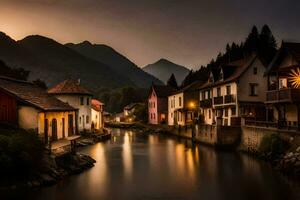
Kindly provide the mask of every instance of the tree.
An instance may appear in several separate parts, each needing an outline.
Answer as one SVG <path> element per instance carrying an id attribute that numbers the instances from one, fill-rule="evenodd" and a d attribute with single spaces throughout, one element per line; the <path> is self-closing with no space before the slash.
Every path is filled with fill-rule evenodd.
<path id="1" fill-rule="evenodd" d="M 37 79 L 33 81 L 33 85 L 34 84 L 39 87 L 46 90 L 48 88 L 46 84 L 43 80 L 39 79 Z"/>
<path id="2" fill-rule="evenodd" d="M 256 26 L 253 26 L 253 27 L 247 38 L 245 42 L 244 49 L 245 53 L 249 53 L 248 54 L 253 52 L 257 52 L 259 47 L 259 35 L 258 30 Z"/>
<path id="3" fill-rule="evenodd" d="M 261 31 L 260 35 L 259 52 L 260 56 L 267 61 L 267 63 L 271 62 L 271 61 L 276 53 L 277 49 L 277 45 L 276 40 L 271 31 L 268 25 L 264 25 Z"/>
<path id="4" fill-rule="evenodd" d="M 167 85 L 177 89 L 178 87 L 178 85 L 175 77 L 173 73 L 172 74 L 168 80 L 167 83 Z"/>

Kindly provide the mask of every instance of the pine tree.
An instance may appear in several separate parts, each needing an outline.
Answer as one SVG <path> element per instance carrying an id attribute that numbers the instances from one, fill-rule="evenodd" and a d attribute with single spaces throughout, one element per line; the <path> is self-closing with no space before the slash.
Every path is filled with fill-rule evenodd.
<path id="1" fill-rule="evenodd" d="M 259 38 L 260 38 L 259 49 L 259 53 L 262 57 L 264 59 L 269 63 L 273 58 L 276 52 L 277 46 L 277 44 L 275 38 L 272 33 L 268 25 L 264 25 L 261 31 Z"/>
<path id="2" fill-rule="evenodd" d="M 245 53 L 248 54 L 252 53 L 253 52 L 257 52 L 259 47 L 259 35 L 258 30 L 256 26 L 253 26 L 253 27 L 245 42 L 244 49 Z"/>
<path id="3" fill-rule="evenodd" d="M 178 85 L 175 77 L 173 73 L 172 74 L 168 80 L 167 83 L 167 85 L 177 89 L 178 87 Z"/>

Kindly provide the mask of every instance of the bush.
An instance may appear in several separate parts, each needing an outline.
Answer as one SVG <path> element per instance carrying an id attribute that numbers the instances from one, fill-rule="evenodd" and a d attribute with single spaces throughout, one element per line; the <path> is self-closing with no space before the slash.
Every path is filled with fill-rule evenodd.
<path id="1" fill-rule="evenodd" d="M 258 150 L 261 155 L 262 156 L 267 159 L 273 160 L 277 158 L 286 151 L 289 147 L 288 143 L 281 138 L 280 138 L 279 134 L 270 134 L 272 135 L 268 135 L 264 136 L 261 142 Z"/>
<path id="2" fill-rule="evenodd" d="M 35 133 L 29 132 L 22 130 L 18 129 L 12 130 L 5 130 L 1 129 L 0 142 L 0 172 L 1 176 L 15 174 L 13 175 L 27 174 L 37 169 L 40 165 L 42 159 L 43 153 L 43 144 Z"/>

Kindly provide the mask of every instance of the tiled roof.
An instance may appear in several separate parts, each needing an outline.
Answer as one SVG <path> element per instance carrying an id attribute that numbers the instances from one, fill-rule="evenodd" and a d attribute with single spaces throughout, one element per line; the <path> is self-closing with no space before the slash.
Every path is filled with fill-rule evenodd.
<path id="1" fill-rule="evenodd" d="M 179 90 L 172 93 L 171 95 L 174 94 L 176 94 L 184 92 L 191 92 L 196 91 L 200 88 L 205 84 L 203 81 L 196 81 L 184 87 Z"/>
<path id="2" fill-rule="evenodd" d="M 91 93 L 86 89 L 80 85 L 79 81 L 74 80 L 70 79 L 68 79 L 58 84 L 52 88 L 48 90 L 48 93 L 53 94 L 78 94 L 91 95 Z"/>
<path id="3" fill-rule="evenodd" d="M 142 104 L 140 103 L 132 103 L 124 107 L 125 110 L 130 110 L 134 108 L 135 106 L 140 105 Z"/>
<path id="4" fill-rule="evenodd" d="M 10 94 L 16 97 L 18 100 L 31 105 L 45 111 L 60 111 L 77 110 L 68 104 L 61 101 L 50 95 L 43 89 L 29 82 L 17 80 L 5 77 L 0 77 L 0 89 L 1 89 Z"/>
<path id="5" fill-rule="evenodd" d="M 258 56 L 256 54 L 252 54 L 252 55 L 244 59 L 238 60 L 227 64 L 222 66 L 221 67 L 223 71 L 223 80 L 220 80 L 220 76 L 218 80 L 213 83 L 206 82 L 202 87 L 201 85 L 200 89 L 204 89 L 208 87 L 215 86 L 228 83 L 237 79 L 247 70 Z"/>
<path id="6" fill-rule="evenodd" d="M 176 89 L 171 87 L 172 86 L 158 85 L 152 85 L 152 90 L 153 88 L 157 96 L 158 97 L 162 98 L 167 97 L 171 94 L 176 91 Z"/>
<path id="7" fill-rule="evenodd" d="M 92 99 L 91 102 L 92 108 L 95 110 L 100 111 L 101 110 L 101 106 L 105 105 L 104 104 L 98 100 L 96 99 Z"/>

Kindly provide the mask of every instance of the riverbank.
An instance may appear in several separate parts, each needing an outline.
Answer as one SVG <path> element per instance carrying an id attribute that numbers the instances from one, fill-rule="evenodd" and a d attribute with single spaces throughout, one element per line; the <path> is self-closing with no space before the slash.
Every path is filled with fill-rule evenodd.
<path id="1" fill-rule="evenodd" d="M 63 179 L 68 176 L 80 173 L 87 169 L 88 169 L 94 166 L 95 160 L 89 156 L 77 153 L 75 154 L 69 153 L 58 156 L 50 155 L 45 153 L 42 159 L 42 163 L 38 170 L 27 175 L 20 177 L 8 177 L 1 181 L 0 190 L 15 189 L 30 188 L 35 188 L 52 185 Z"/>

